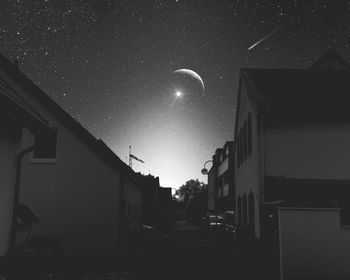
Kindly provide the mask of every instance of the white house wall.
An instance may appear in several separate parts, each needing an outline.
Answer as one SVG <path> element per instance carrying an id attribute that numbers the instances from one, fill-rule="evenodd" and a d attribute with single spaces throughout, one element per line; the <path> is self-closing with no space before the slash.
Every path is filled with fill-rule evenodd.
<path id="1" fill-rule="evenodd" d="M 350 180 L 349 164 L 350 160 L 350 151 L 349 147 L 350 139 L 350 125 L 320 125 L 318 126 L 310 126 L 270 129 L 266 130 L 264 135 L 265 157 L 265 175 L 274 176 L 284 176 L 288 178 L 332 179 L 345 180 Z"/>
<path id="2" fill-rule="evenodd" d="M 126 202 L 126 211 L 128 206 L 129 205 L 131 205 L 134 209 L 132 214 L 128 216 L 128 211 L 125 212 L 126 216 L 126 217 L 129 222 L 129 226 L 128 230 L 132 230 L 136 229 L 139 225 L 141 220 L 140 213 L 135 214 L 135 207 L 139 207 L 140 211 L 142 211 L 142 193 L 140 187 L 136 186 L 132 181 L 130 178 L 126 178 L 123 182 L 124 186 L 124 193 L 123 193 L 125 204 Z"/>
<path id="3" fill-rule="evenodd" d="M 39 102 L 19 83 L 0 66 L 0 74 L 11 84 L 13 88 L 27 100 L 35 110 L 48 120 L 50 125 L 58 128 L 57 161 L 40 163 L 32 161 L 32 155 L 26 156 L 22 171 L 20 198 L 21 202 L 26 203 L 38 216 L 42 223 L 33 225 L 32 235 L 49 236 L 56 236 L 62 238 L 63 246 L 69 251 L 78 252 L 96 250 L 103 251 L 115 249 L 118 231 L 120 202 L 120 174 L 109 166 L 71 130 L 48 110 L 45 105 Z M 33 145 L 33 137 L 25 132 L 22 148 Z"/>
<path id="4" fill-rule="evenodd" d="M 242 197 L 245 193 L 247 196 L 251 190 L 254 194 L 255 208 L 255 233 L 256 237 L 260 237 L 259 212 L 259 186 L 258 153 L 259 152 L 258 145 L 258 132 L 256 119 L 254 111 L 246 94 L 245 84 L 243 81 L 241 89 L 241 96 L 239 106 L 239 110 L 238 121 L 235 136 L 237 136 L 237 134 L 243 126 L 245 120 L 247 120 L 249 112 L 251 112 L 252 122 L 252 151 L 251 155 L 243 164 L 238 167 L 237 162 L 237 139 L 235 139 L 235 176 L 236 198 L 236 202 L 239 195 Z"/>
<path id="5" fill-rule="evenodd" d="M 26 162 L 23 167 L 20 200 L 24 203 L 29 205 L 38 216 L 42 223 L 33 225 L 32 236 L 57 236 L 61 238 L 65 249 L 71 251 L 90 251 L 96 250 L 109 251 L 114 249 L 116 245 L 120 199 L 120 175 L 102 160 L 70 130 L 66 128 L 58 122 L 54 122 L 58 127 L 57 161 L 51 162 L 38 162 L 32 159 L 31 153 L 25 158 Z M 26 135 L 26 143 L 33 142 L 32 138 Z"/>
<path id="6" fill-rule="evenodd" d="M 280 250 L 281 270 L 281 279 L 286 280 L 313 279 L 350 279 L 350 229 L 341 227 L 340 220 L 339 209 L 311 209 L 283 208 L 278 210 L 279 216 Z"/>

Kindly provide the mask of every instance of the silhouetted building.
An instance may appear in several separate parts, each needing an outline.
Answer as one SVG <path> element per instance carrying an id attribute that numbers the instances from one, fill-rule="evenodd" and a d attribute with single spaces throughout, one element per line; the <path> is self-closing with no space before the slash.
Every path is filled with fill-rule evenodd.
<path id="1" fill-rule="evenodd" d="M 254 236 L 271 243 L 270 248 L 276 248 L 276 252 L 281 253 L 279 260 L 283 279 L 297 279 L 303 275 L 314 276 L 322 274 L 322 277 L 331 278 L 335 275 L 349 275 L 350 260 L 344 255 L 337 255 L 337 250 L 344 246 L 350 251 L 350 238 L 345 237 L 346 233 L 340 228 L 349 222 L 350 195 L 350 174 L 347 169 L 350 164 L 350 113 L 348 106 L 350 87 L 350 67 L 336 52 L 330 51 L 310 68 L 305 70 L 293 69 L 242 69 L 240 75 L 235 132 L 235 170 L 237 222 Z M 337 241 L 341 242 L 332 248 L 327 245 Z M 317 268 L 313 266 L 315 257 L 319 261 Z M 317 258 L 321 255 L 326 257 Z"/>
<path id="2" fill-rule="evenodd" d="M 158 191 L 160 187 L 159 182 L 159 177 L 155 177 L 149 174 L 150 175 L 142 175 L 141 173 L 137 173 L 138 178 L 141 182 L 142 186 L 143 201 L 142 208 L 142 219 L 143 223 L 151 225 L 155 225 L 158 214 Z"/>
<path id="3" fill-rule="evenodd" d="M 216 211 L 233 210 L 235 201 L 234 172 L 234 166 L 233 141 L 229 141 L 225 143 L 224 148 L 218 148 L 212 158 L 213 162 L 212 166 L 208 173 L 208 211 Z"/>
<path id="4" fill-rule="evenodd" d="M 51 243 L 54 248 L 47 248 L 46 251 L 58 250 L 74 252 L 90 252 L 95 251 L 112 252 L 116 250 L 118 245 L 118 238 L 123 232 L 136 227 L 142 214 L 142 195 L 139 183 L 134 172 L 121 161 L 104 143 L 93 136 L 50 98 L 46 94 L 4 57 L 0 54 L 0 77 L 6 78 L 6 82 L 18 93 L 17 99 L 22 103 L 22 98 L 29 102 L 31 106 L 26 106 L 27 111 L 33 108 L 49 122 L 53 129 L 34 136 L 24 129 L 21 150 L 35 144 L 35 148 L 33 152 L 24 156 L 21 174 L 21 189 L 19 200 L 21 204 L 29 205 L 33 213 L 37 215 L 41 223 L 32 227 L 33 244 L 45 243 L 49 247 Z"/>
<path id="5" fill-rule="evenodd" d="M 8 253 L 10 249 L 15 249 L 16 245 L 23 245 L 24 248 L 27 244 L 26 240 L 28 236 L 28 232 L 33 224 L 39 222 L 33 213 L 27 205 L 20 204 L 18 198 L 20 191 L 21 184 L 20 180 L 22 159 L 25 154 L 31 152 L 33 147 L 26 149 L 22 149 L 21 145 L 23 128 L 28 129 L 28 133 L 38 136 L 46 133 L 50 131 L 48 124 L 44 118 L 34 109 L 28 101 L 21 96 L 20 90 L 18 90 L 6 73 L 0 73 L 0 125 L 1 129 L 0 136 L 0 147 L 1 153 L 0 162 L 1 170 L 0 207 L 0 257 Z M 23 240 L 19 239 L 22 235 L 26 238 Z"/>
<path id="6" fill-rule="evenodd" d="M 164 217 L 164 211 L 170 209 L 172 201 L 171 188 L 164 188 L 160 186 L 159 181 L 159 177 L 155 177 L 150 174 L 148 175 L 142 175 L 141 173 L 137 173 L 138 178 L 142 185 L 143 201 L 143 208 L 142 219 L 143 223 L 148 224 L 154 226 L 159 226 L 162 222 L 162 217 Z"/>
<path id="7" fill-rule="evenodd" d="M 159 207 L 164 209 L 165 208 L 169 208 L 172 201 L 172 197 L 171 188 L 163 187 L 159 187 L 158 192 L 158 201 Z"/>

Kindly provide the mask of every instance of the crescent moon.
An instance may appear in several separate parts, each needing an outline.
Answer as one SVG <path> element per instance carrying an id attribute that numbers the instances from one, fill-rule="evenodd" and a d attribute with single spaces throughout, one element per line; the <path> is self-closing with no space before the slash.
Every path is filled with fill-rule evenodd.
<path id="1" fill-rule="evenodd" d="M 195 79 L 197 79 L 201 84 L 203 89 L 203 93 L 205 88 L 204 83 L 202 79 L 195 71 L 188 69 L 180 69 L 176 70 L 172 73 L 178 73 L 188 75 L 194 78 Z"/>

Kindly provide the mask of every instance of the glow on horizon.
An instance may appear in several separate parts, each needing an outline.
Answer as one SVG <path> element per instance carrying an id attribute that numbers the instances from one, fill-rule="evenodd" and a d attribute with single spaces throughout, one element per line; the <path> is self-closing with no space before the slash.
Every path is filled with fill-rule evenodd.
<path id="1" fill-rule="evenodd" d="M 186 115 L 173 112 L 154 112 L 148 119 L 140 119 L 133 129 L 128 131 L 122 141 L 118 143 L 118 147 L 114 146 L 113 149 L 117 151 L 120 158 L 126 161 L 125 157 L 128 153 L 128 146 L 132 145 L 132 153 L 139 158 L 145 161 L 144 164 L 133 160 L 133 170 L 146 175 L 149 174 L 159 177 L 161 186 L 176 189 L 191 179 L 197 179 L 207 184 L 207 176 L 201 175 L 201 170 L 205 161 L 211 158 L 212 151 L 205 152 L 199 147 L 208 146 L 208 140 L 200 133 L 201 127 L 191 122 Z"/>
<path id="2" fill-rule="evenodd" d="M 134 149 L 134 153 L 144 160 L 145 160 L 145 164 L 133 162 L 133 170 L 145 174 L 151 174 L 154 176 L 159 176 L 161 186 L 165 187 L 178 188 L 188 180 L 197 178 L 202 181 L 206 182 L 206 176 L 203 176 L 200 172 L 202 166 L 202 162 L 198 156 L 198 152 L 194 146 L 189 143 L 189 135 L 185 133 L 175 141 L 172 133 L 158 137 L 159 133 L 155 132 L 155 138 L 149 142 L 147 141 L 143 144 L 136 145 L 138 150 Z M 162 131 L 161 127 L 158 131 Z"/>

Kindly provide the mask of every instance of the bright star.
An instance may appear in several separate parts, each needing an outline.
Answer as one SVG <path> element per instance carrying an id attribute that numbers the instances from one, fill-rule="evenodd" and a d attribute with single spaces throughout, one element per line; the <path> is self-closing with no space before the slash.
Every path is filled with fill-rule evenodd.
<path id="1" fill-rule="evenodd" d="M 180 97 L 184 94 L 180 91 L 176 91 L 175 95 L 176 93 L 176 97 Z"/>

